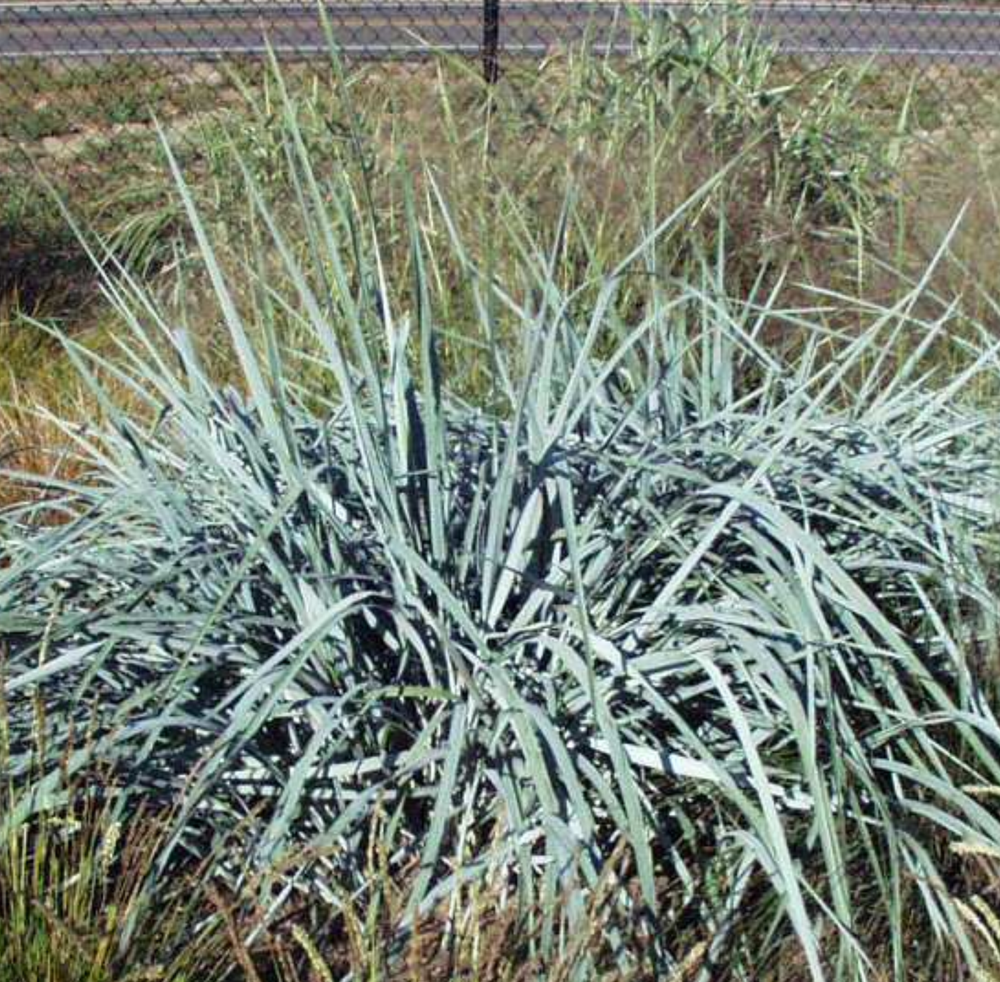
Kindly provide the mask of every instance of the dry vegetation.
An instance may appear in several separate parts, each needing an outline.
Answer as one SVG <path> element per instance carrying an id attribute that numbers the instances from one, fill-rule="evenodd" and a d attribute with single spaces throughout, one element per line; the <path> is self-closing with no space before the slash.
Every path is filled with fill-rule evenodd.
<path id="1" fill-rule="evenodd" d="M 726 219 L 744 273 L 731 269 L 735 291 L 746 290 L 762 259 L 817 287 L 860 289 L 873 300 L 884 300 L 899 287 L 898 271 L 918 272 L 929 260 L 961 209 L 965 217 L 951 248 L 957 258 L 935 277 L 943 296 L 962 295 L 978 319 L 990 320 L 991 259 L 1000 235 L 996 190 L 1000 176 L 1000 148 L 991 119 L 999 115 L 980 79 L 938 76 L 927 82 L 887 76 L 876 68 L 829 83 L 832 73 L 819 73 L 790 100 L 782 125 L 793 129 L 798 105 L 819 105 L 797 145 L 806 160 L 792 173 L 760 109 L 727 135 L 717 119 L 704 119 L 706 92 L 682 98 L 648 129 L 627 112 L 623 123 L 600 100 L 602 68 L 557 55 L 541 67 L 512 64 L 496 94 L 487 125 L 481 85 L 464 66 L 449 62 L 392 68 L 370 66 L 351 79 L 351 111 L 363 133 L 373 191 L 392 240 L 400 211 L 398 183 L 384 178 L 395 170 L 410 169 L 420 194 L 425 164 L 457 207 L 469 240 L 509 255 L 497 218 L 512 199 L 517 220 L 535 231 L 553 227 L 568 179 L 581 190 L 574 206 L 593 238 L 586 248 L 605 254 L 634 238 L 644 221 L 652 152 L 659 207 L 680 201 L 754 132 L 761 138 L 734 185 Z M 100 231 L 144 275 L 164 266 L 185 234 L 176 201 L 162 179 L 163 164 L 142 92 L 178 141 L 180 154 L 198 193 L 221 222 L 242 222 L 240 180 L 223 150 L 231 135 L 265 181 L 281 160 L 267 108 L 274 95 L 256 85 L 242 97 L 224 72 L 191 74 L 184 87 L 142 73 L 126 85 L 111 85 L 102 77 L 62 77 L 55 97 L 34 110 L 49 123 L 23 123 L 30 131 L 44 126 L 63 151 L 40 159 L 81 223 Z M 96 289 L 95 268 L 47 191 L 32 179 L 32 166 L 8 147 L 0 241 L 0 330 L 6 362 L 0 380 L 5 454 L 19 453 L 18 466 L 52 468 L 53 461 L 32 455 L 52 446 L 55 431 L 32 412 L 41 405 L 64 417 L 91 414 L 57 343 L 26 323 L 30 318 L 56 327 L 71 324 L 76 336 L 107 349 L 110 322 Z M 344 104 L 329 76 L 289 77 L 312 115 L 310 135 L 320 156 L 343 160 Z M 846 178 L 813 202 L 802 170 L 818 175 L 843 169 Z M 206 124 L 190 113 L 207 104 L 229 104 L 228 125 Z M 770 72 L 769 87 L 802 78 L 804 68 Z M 47 90 L 46 76 L 33 74 L 10 91 Z M 83 102 L 97 115 L 81 131 L 71 108 Z M 972 91 L 982 96 L 946 115 L 941 106 Z M 707 101 L 718 100 L 727 83 L 718 79 Z M 61 107 L 58 119 L 48 119 L 52 102 Z"/>

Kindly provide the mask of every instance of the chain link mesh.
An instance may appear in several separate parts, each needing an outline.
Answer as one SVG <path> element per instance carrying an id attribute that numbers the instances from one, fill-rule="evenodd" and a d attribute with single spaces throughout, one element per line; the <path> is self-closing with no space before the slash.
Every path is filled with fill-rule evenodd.
<path id="1" fill-rule="evenodd" d="M 459 2 L 338 0 L 321 9 L 309 0 L 35 0 L 0 4 L 0 167 L 13 148 L 33 150 L 35 157 L 58 156 L 68 142 L 119 135 L 148 122 L 153 111 L 162 118 L 188 120 L 224 101 L 225 75 L 217 65 L 264 57 L 270 49 L 282 62 L 317 60 L 328 53 L 330 36 L 346 60 L 378 59 L 414 62 L 438 51 L 481 59 L 487 78 L 495 75 L 507 58 L 539 58 L 556 49 L 585 42 L 601 52 L 629 54 L 632 16 L 655 17 L 667 14 L 681 24 L 717 14 L 726 4 L 669 2 L 630 4 L 552 0 L 490 0 Z M 987 99 L 988 83 L 1000 74 L 1000 4 L 963 0 L 959 3 L 826 0 L 745 0 L 729 4 L 775 45 L 790 64 L 873 59 L 911 73 L 921 84 L 935 86 L 939 98 L 957 113 L 974 113 Z"/>

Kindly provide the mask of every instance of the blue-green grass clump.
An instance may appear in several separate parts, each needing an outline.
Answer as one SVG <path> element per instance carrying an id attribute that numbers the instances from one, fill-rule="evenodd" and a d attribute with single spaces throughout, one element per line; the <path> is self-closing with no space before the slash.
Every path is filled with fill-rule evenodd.
<path id="1" fill-rule="evenodd" d="M 968 369 L 939 382 L 925 357 L 952 322 L 919 315 L 922 281 L 892 309 L 859 305 L 853 334 L 831 328 L 822 308 L 782 310 L 776 289 L 734 301 L 715 267 L 692 265 L 688 282 L 647 277 L 646 298 L 626 324 L 614 300 L 632 267 L 655 268 L 655 248 L 727 179 L 723 171 L 586 288 L 594 299 L 584 310 L 526 246 L 523 290 L 492 280 L 461 258 L 489 337 L 491 309 L 518 321 L 519 349 L 489 349 L 493 388 L 488 411 L 453 396 L 437 355 L 441 336 L 415 214 L 409 220 L 411 291 L 385 285 L 377 247 L 344 230 L 371 227 L 345 185 L 317 180 L 288 112 L 288 145 L 304 248 L 249 182 L 257 237 L 245 277 L 253 303 L 231 265 L 223 265 L 179 172 L 178 191 L 218 313 L 244 377 L 240 393 L 214 385 L 189 335 L 125 269 L 103 273 L 123 326 L 123 359 L 112 366 L 67 339 L 67 349 L 102 401 L 107 424 L 97 432 L 72 431 L 90 476 L 1 515 L 0 617 L 12 771 L 35 775 L 37 793 L 6 824 L 44 807 L 65 774 L 101 764 L 126 777 L 126 803 L 177 806 L 156 867 L 160 876 L 239 834 L 240 861 L 220 859 L 215 871 L 235 885 L 263 876 L 273 917 L 296 888 L 335 898 L 334 883 L 363 889 L 369 829 L 385 829 L 395 867 L 410 871 L 410 915 L 428 910 L 469 880 L 499 883 L 570 928 L 599 884 L 628 916 L 656 924 L 650 955 L 666 968 L 685 957 L 674 945 L 693 915 L 711 927 L 711 958 L 738 960 L 752 938 L 758 968 L 794 940 L 812 977 L 864 978 L 874 958 L 903 979 L 911 961 L 905 934 L 916 908 L 929 929 L 926 951 L 976 953 L 948 892 L 942 841 L 1000 849 L 1000 822 L 969 787 L 1000 786 L 1000 730 L 971 661 L 996 625 L 982 548 L 997 522 L 997 416 L 962 397 L 999 368 L 995 344 L 964 327 Z M 287 352 L 274 325 L 291 317 L 311 352 Z M 130 410 L 116 408 L 106 377 L 132 394 Z M 796 345 L 765 344 L 779 330 L 796 333 Z M 456 226 L 439 200 L 437 220 Z"/>

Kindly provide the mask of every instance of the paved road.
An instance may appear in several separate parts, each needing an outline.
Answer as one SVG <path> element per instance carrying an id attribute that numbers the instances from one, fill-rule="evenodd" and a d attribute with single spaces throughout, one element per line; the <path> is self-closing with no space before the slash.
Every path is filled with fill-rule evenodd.
<path id="1" fill-rule="evenodd" d="M 256 0 L 252 2 L 163 3 L 155 0 L 139 4 L 114 3 L 0 4 L 0 61 L 40 56 L 69 58 L 143 54 L 162 56 L 214 56 L 261 53 L 268 42 L 279 52 L 308 54 L 326 49 L 325 37 L 314 3 L 294 0 Z M 1000 63 L 1000 8 L 947 6 L 919 9 L 891 3 L 853 5 L 821 3 L 755 7 L 752 16 L 764 32 L 789 52 L 826 55 L 882 53 L 928 60 Z M 345 53 L 372 57 L 413 54 L 430 47 L 453 51 L 477 51 L 481 35 L 482 4 L 465 2 L 366 3 L 338 0 L 327 8 L 334 34 Z M 504 0 L 500 41 L 506 50 L 533 53 L 582 38 L 588 30 L 597 45 L 621 47 L 626 39 L 620 8 L 613 4 L 543 0 Z M 693 4 L 673 2 L 663 6 L 683 16 L 693 11 Z"/>

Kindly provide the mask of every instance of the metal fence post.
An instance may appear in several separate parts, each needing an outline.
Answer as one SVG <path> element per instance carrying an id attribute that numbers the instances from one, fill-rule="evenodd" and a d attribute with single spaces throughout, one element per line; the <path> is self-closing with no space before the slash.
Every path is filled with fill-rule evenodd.
<path id="1" fill-rule="evenodd" d="M 497 82 L 499 75 L 499 60 L 498 56 L 500 17 L 500 0 L 483 0 L 483 31 L 482 48 L 483 72 L 485 81 L 491 85 Z"/>

